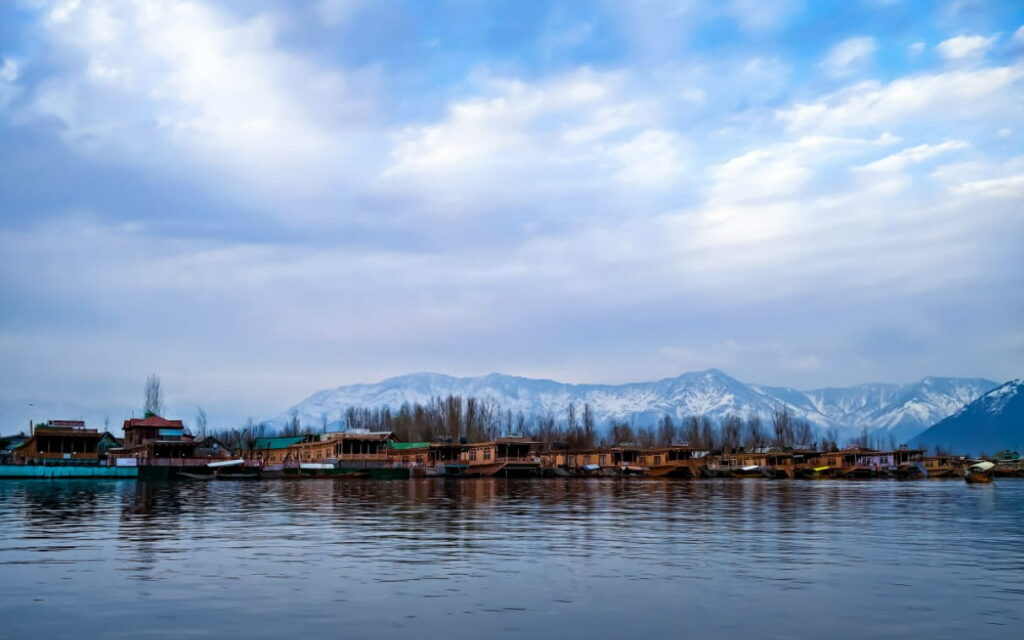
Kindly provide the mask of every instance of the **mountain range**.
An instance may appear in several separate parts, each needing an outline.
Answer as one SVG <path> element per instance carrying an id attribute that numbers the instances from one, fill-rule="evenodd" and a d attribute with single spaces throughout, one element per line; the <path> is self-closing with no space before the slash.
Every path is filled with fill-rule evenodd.
<path id="1" fill-rule="evenodd" d="M 909 384 L 872 383 L 848 387 L 801 390 L 744 383 L 715 368 L 651 382 L 628 383 L 619 385 L 563 383 L 551 380 L 511 376 L 495 373 L 478 377 L 455 377 L 434 373 L 419 373 L 390 378 L 374 384 L 357 384 L 319 391 L 268 422 L 273 426 L 284 426 L 294 410 L 303 424 L 339 426 L 346 407 L 389 407 L 396 411 L 404 402 L 425 404 L 433 398 L 450 394 L 492 400 L 503 409 L 519 410 L 530 417 L 549 413 L 562 418 L 569 404 L 590 404 L 600 427 L 618 419 L 638 426 L 651 425 L 666 413 L 678 419 L 691 415 L 704 415 L 717 421 L 730 414 L 745 417 L 756 414 L 767 420 L 775 409 L 785 405 L 795 417 L 805 419 L 820 430 L 835 428 L 842 439 L 859 434 L 864 428 L 903 443 L 999 385 L 993 381 L 977 378 L 927 377 Z"/>
<path id="2" fill-rule="evenodd" d="M 1000 450 L 1009 448 L 1019 450 L 1024 443 L 1024 378 L 1008 382 L 988 392 L 950 416 L 942 420 L 913 439 L 912 445 L 924 448 L 940 447 L 947 451 L 969 454 L 993 454 Z"/>

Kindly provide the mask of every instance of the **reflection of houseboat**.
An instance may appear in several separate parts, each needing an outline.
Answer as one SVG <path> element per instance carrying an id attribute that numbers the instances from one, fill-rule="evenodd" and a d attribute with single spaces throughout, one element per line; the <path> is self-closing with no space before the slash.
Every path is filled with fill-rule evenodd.
<path id="1" fill-rule="evenodd" d="M 988 461 L 983 461 L 971 465 L 967 467 L 964 473 L 964 480 L 968 483 L 992 483 L 996 464 Z"/>

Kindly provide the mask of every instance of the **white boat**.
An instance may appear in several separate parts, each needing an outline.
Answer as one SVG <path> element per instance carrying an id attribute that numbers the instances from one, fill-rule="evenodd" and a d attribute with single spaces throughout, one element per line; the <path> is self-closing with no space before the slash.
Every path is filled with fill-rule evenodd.
<path id="1" fill-rule="evenodd" d="M 235 466 L 244 465 L 244 460 L 240 458 L 237 459 L 226 460 L 211 462 L 207 463 L 207 467 L 215 469 Z"/>
<path id="2" fill-rule="evenodd" d="M 988 461 L 983 461 L 978 463 L 968 466 L 964 473 L 964 480 L 968 483 L 989 483 L 993 482 L 995 464 Z"/>

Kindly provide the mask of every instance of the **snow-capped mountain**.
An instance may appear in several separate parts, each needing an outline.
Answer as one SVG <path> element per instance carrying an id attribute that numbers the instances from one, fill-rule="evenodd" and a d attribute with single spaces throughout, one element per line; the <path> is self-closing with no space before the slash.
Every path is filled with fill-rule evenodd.
<path id="1" fill-rule="evenodd" d="M 1020 449 L 1024 444 L 1024 378 L 1008 382 L 988 392 L 925 431 L 913 439 L 913 445 L 926 448 L 939 447 L 949 451 L 974 454 L 984 453 L 991 454 L 1004 449 Z"/>
<path id="2" fill-rule="evenodd" d="M 756 414 L 767 420 L 776 408 L 784 405 L 795 415 L 822 429 L 835 427 L 844 438 L 865 428 L 887 430 L 898 440 L 907 440 L 999 384 L 985 379 L 929 378 L 910 384 L 869 384 L 846 388 L 829 388 L 809 391 L 745 384 L 714 368 L 657 381 L 617 385 L 571 384 L 497 374 L 461 378 L 433 373 L 419 373 L 396 377 L 373 384 L 360 384 L 319 391 L 268 422 L 281 427 L 294 409 L 303 425 L 321 425 L 325 418 L 332 427 L 340 425 L 343 413 L 349 407 L 399 407 L 404 403 L 428 403 L 432 398 L 451 394 L 492 400 L 503 408 L 534 416 L 550 413 L 561 419 L 569 405 L 589 403 L 602 427 L 613 420 L 625 420 L 637 425 L 654 424 L 664 413 L 680 419 L 690 415 L 705 415 L 717 421 L 731 413 L 743 417 Z"/>

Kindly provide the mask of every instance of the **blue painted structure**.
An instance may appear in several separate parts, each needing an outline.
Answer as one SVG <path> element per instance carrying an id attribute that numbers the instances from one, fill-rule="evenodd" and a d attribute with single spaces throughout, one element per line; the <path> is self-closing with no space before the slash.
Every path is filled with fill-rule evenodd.
<path id="1" fill-rule="evenodd" d="M 117 467 L 74 465 L 0 465 L 0 478 L 32 478 L 51 479 L 74 478 L 129 478 L 133 479 L 138 477 L 138 467 Z"/>

